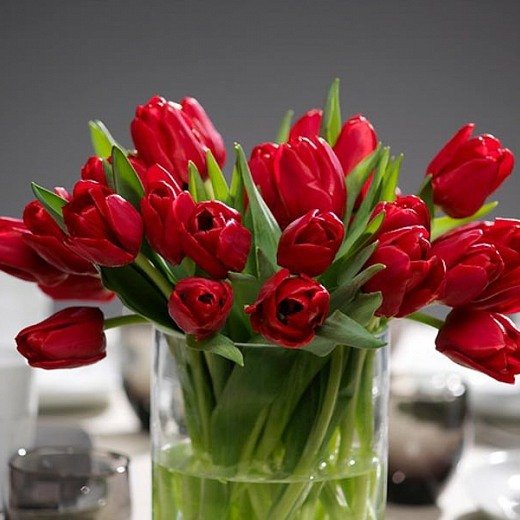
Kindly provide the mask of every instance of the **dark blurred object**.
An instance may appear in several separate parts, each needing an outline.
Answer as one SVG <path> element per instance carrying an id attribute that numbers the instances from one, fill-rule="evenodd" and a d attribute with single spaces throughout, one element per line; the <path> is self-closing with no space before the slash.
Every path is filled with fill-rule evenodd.
<path id="1" fill-rule="evenodd" d="M 147 324 L 123 328 L 122 327 L 120 339 L 122 350 L 122 371 L 123 387 L 131 405 L 138 417 L 143 429 L 149 430 L 150 416 L 150 386 L 151 366 L 152 326 Z"/>
<path id="2" fill-rule="evenodd" d="M 47 520 L 59 518 L 89 520 L 129 520 L 131 514 L 128 475 L 128 457 L 116 453 L 82 448 L 62 447 L 42 447 L 30 451 L 20 450 L 10 460 L 10 473 L 9 520 Z"/>
<path id="3" fill-rule="evenodd" d="M 451 374 L 421 375 L 405 374 L 393 376 L 391 383 L 389 429 L 389 458 L 388 501 L 396 503 L 417 505 L 434 503 L 450 475 L 460 459 L 467 435 L 468 403 L 467 389 L 458 376 Z"/>

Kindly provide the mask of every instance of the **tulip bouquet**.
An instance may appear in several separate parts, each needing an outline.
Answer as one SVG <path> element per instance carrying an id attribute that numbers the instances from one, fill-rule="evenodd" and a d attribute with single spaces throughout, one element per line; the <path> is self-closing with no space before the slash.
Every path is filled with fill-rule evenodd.
<path id="1" fill-rule="evenodd" d="M 189 438 L 189 450 L 181 461 L 171 448 L 156 461 L 154 511 L 157 518 L 308 518 L 379 518 L 383 461 L 373 468 L 376 425 L 373 410 L 375 352 L 386 343 L 385 329 L 389 319 L 407 317 L 438 327 L 437 349 L 459 363 L 511 384 L 520 370 L 520 332 L 505 315 L 520 311 L 520 221 L 512 219 L 480 220 L 497 205 L 485 201 L 513 171 L 513 154 L 491 135 L 473 136 L 471 123 L 457 132 L 430 162 L 419 194 L 402 194 L 397 186 L 402 158 L 379 144 L 372 124 L 360 114 L 341 122 L 338 81 L 333 82 L 324 110 L 312 109 L 291 126 L 291 111 L 284 117 L 276 141 L 255 146 L 248 161 L 240 145 L 235 145 L 235 163 L 229 184 L 222 170 L 226 155 L 223 140 L 198 102 L 189 97 L 176 104 L 156 96 L 138 108 L 130 127 L 135 149 L 129 150 L 118 144 L 99 120 L 89 123 L 95 155 L 88 159 L 71 194 L 61 187 L 51 191 L 33 183 L 36 199 L 26 206 L 22 219 L 0 218 L 0 269 L 34 283 L 52 298 L 107 301 L 116 295 L 133 314 L 105 319 L 99 308 L 74 306 L 20 332 L 16 339 L 19 350 L 33 366 L 48 368 L 73 367 L 95 362 L 105 356 L 104 328 L 151 321 L 164 336 L 169 354 L 175 359 L 185 405 L 183 426 Z M 452 307 L 445 322 L 421 311 L 433 302 Z M 195 479 L 196 470 L 207 476 L 215 472 L 217 480 Z M 261 482 L 247 484 L 248 475 Z"/>

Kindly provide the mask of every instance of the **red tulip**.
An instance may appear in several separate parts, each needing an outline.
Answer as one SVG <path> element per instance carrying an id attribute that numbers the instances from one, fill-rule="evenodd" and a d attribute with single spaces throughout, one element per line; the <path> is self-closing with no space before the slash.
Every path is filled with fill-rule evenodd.
<path id="1" fill-rule="evenodd" d="M 269 340 L 285 347 L 292 348 L 300 347 L 307 344 L 314 338 L 316 328 L 323 324 L 327 317 L 329 310 L 330 295 L 324 287 L 314 280 L 305 275 L 291 276 L 289 270 L 283 269 L 266 281 L 259 294 L 254 304 L 247 306 L 245 310 L 250 316 L 253 329 Z"/>
<path id="2" fill-rule="evenodd" d="M 506 317 L 500 314 L 465 308 L 459 308 L 453 310 L 448 316 L 436 339 L 437 350 L 441 352 L 457 363 L 484 373 L 500 381 L 513 384 L 515 380 L 515 375 L 520 373 L 520 330 Z"/>
<path id="3" fill-rule="evenodd" d="M 24 235 L 25 241 L 43 258 L 49 263 L 65 273 L 69 273 L 81 275 L 88 274 L 97 274 L 93 264 L 71 250 L 66 243 L 66 235 L 61 229 L 39 201 L 34 200 L 25 207 L 23 218 L 25 224 L 30 232 Z"/>
<path id="4" fill-rule="evenodd" d="M 357 165 L 377 148 L 378 140 L 374 129 L 370 122 L 362 115 L 355 115 L 347 120 L 343 126 L 333 149 L 341 164 L 344 174 L 348 175 Z"/>
<path id="5" fill-rule="evenodd" d="M 282 228 L 311 210 L 332 211 L 341 219 L 344 215 L 346 199 L 346 189 L 341 166 L 328 144 L 321 138 L 310 140 L 306 138 L 298 138 L 290 142 L 277 146 L 273 144 L 260 145 L 253 150 L 249 165 L 255 182 L 259 187 L 264 199 Z"/>
<path id="6" fill-rule="evenodd" d="M 383 201 L 378 203 L 375 208 L 372 215 L 373 217 L 383 211 L 385 212 L 384 220 L 379 230 L 379 234 L 401 228 L 411 226 L 421 226 L 430 231 L 430 214 L 427 206 L 425 202 L 417 196 L 413 195 L 407 195 L 405 196 L 398 196 L 396 200 L 392 202 L 387 202 Z"/>
<path id="7" fill-rule="evenodd" d="M 146 237 L 152 248 L 174 265 L 179 264 L 184 257 L 181 228 L 178 222 L 183 222 L 194 209 L 195 204 L 188 192 L 183 192 L 165 181 L 156 181 L 148 184 L 146 196 L 141 201 L 141 211 Z"/>
<path id="8" fill-rule="evenodd" d="M 294 273 L 315 276 L 322 274 L 331 265 L 343 239 L 344 233 L 343 223 L 331 212 L 320 212 L 314 209 L 293 222 L 283 231 L 279 243 L 277 255 L 277 263 Z"/>
<path id="9" fill-rule="evenodd" d="M 452 270 L 457 269 L 451 277 L 451 285 L 445 288 L 445 300 L 459 296 L 461 301 L 468 302 L 473 307 L 494 312 L 509 314 L 520 312 L 520 220 L 499 218 L 492 222 L 477 222 L 460 228 L 436 241 L 434 246 L 452 267 Z M 482 253 L 475 259 L 470 257 L 472 251 Z M 471 262 L 472 269 L 463 266 Z M 477 276 L 477 269 L 481 270 Z M 465 254 L 464 247 L 468 248 Z M 463 263 L 459 268 L 458 263 Z"/>
<path id="10" fill-rule="evenodd" d="M 241 216 L 237 211 L 218 201 L 214 200 L 201 202 L 197 204 L 191 202 L 192 208 L 190 212 L 189 207 L 190 203 L 186 201 L 186 209 L 179 213 L 176 224 L 182 229 L 183 237 L 183 247 L 185 254 L 195 261 L 195 263 L 213 277 L 218 278 L 225 278 L 229 271 L 239 272 L 244 269 L 251 245 L 251 232 L 241 224 Z"/>
<path id="11" fill-rule="evenodd" d="M 125 265 L 132 262 L 138 254 L 141 245 L 143 226 L 140 215 L 130 203 L 105 186 L 93 181 L 79 181 L 75 186 L 72 200 L 64 206 L 63 213 L 64 221 L 70 235 L 67 244 L 77 253 L 89 261 L 96 264 L 113 267 Z"/>
<path id="12" fill-rule="evenodd" d="M 81 169 L 81 180 L 92 180 L 105 185 L 107 184 L 105 171 L 102 158 L 95 156 L 90 156 Z"/>
<path id="13" fill-rule="evenodd" d="M 496 247 L 483 241 L 483 231 L 474 227 L 467 230 L 458 230 L 437 240 L 433 244 L 432 253 L 442 259 L 445 263 L 447 271 L 444 283 L 438 299 L 445 304 L 454 307 L 466 305 L 475 300 L 483 293 L 488 286 L 500 276 L 504 269 L 504 262 Z"/>
<path id="14" fill-rule="evenodd" d="M 63 272 L 47 262 L 28 244 L 26 238 L 30 233 L 22 220 L 6 217 L 0 217 L 0 270 L 23 280 L 34 282 L 43 283 L 49 286 L 57 284 L 61 282 L 67 277 L 67 273 Z"/>
<path id="15" fill-rule="evenodd" d="M 102 159 L 96 156 L 91 156 L 84 165 L 81 170 L 81 180 L 92 180 L 100 183 L 101 184 L 108 185 Z M 131 165 L 142 182 L 147 169 L 147 168 L 144 162 L 135 154 L 129 154 L 127 157 Z M 110 157 L 106 160 L 110 165 L 112 162 L 112 158 Z"/>
<path id="16" fill-rule="evenodd" d="M 99 276 L 83 275 L 78 275 L 70 274 L 65 280 L 54 286 L 45 286 L 39 283 L 39 288 L 46 294 L 55 300 L 77 300 L 90 301 L 107 302 L 114 299 L 115 293 L 107 289 L 103 286 Z"/>
<path id="17" fill-rule="evenodd" d="M 216 130 L 201 106 L 192 98 L 184 98 L 179 105 L 158 96 L 153 96 L 146 105 L 137 106 L 136 115 L 131 125 L 131 134 L 140 157 L 148 167 L 156 163 L 162 166 L 172 173 L 180 185 L 188 183 L 188 161 L 193 161 L 203 177 L 207 175 L 206 161 L 205 157 L 207 150 L 211 150 L 218 163 L 222 165 L 225 159 L 225 150 L 222 138 Z"/>
<path id="18" fill-rule="evenodd" d="M 290 141 L 298 137 L 306 137 L 310 139 L 317 138 L 320 134 L 323 111 L 319 109 L 311 109 L 302 116 L 291 128 L 289 136 L 289 141 Z"/>
<path id="19" fill-rule="evenodd" d="M 471 137 L 475 124 L 467 124 L 460 129 L 437 154 L 427 168 L 427 174 L 431 174 L 434 200 L 449 216 L 456 218 L 468 217 L 476 212 L 484 203 L 487 197 L 493 193 L 511 173 L 514 165 L 514 157 L 511 151 L 503 147 L 498 139 L 491 135 L 487 134 Z"/>
<path id="20" fill-rule="evenodd" d="M 441 259 L 430 254 L 429 232 L 423 226 L 410 226 L 393 230 L 379 235 L 377 248 L 367 263 L 368 266 L 380 263 L 387 267 L 373 276 L 363 287 L 364 292 L 376 292 L 381 291 L 383 298 L 383 303 L 376 313 L 378 316 L 393 317 L 403 317 L 432 302 L 438 295 L 445 271 L 444 265 Z"/>
<path id="21" fill-rule="evenodd" d="M 28 361 L 31 366 L 45 369 L 72 368 L 94 363 L 105 357 L 106 338 L 103 329 L 104 321 L 103 314 L 100 309 L 89 307 L 71 307 L 58 312 L 40 323 L 25 328 L 16 336 L 17 349 Z"/>
<path id="22" fill-rule="evenodd" d="M 183 279 L 177 283 L 169 299 L 168 308 L 169 314 L 175 322 L 185 333 L 194 335 L 197 340 L 202 340 L 212 335 L 223 327 L 230 312 L 233 302 L 233 292 L 231 286 L 225 282 L 193 277 Z"/>
<path id="23" fill-rule="evenodd" d="M 175 193 L 179 194 L 182 190 L 180 186 L 172 174 L 158 164 L 155 164 L 148 168 L 143 176 L 143 183 L 144 189 L 147 193 L 153 189 L 153 186 L 160 182 L 164 182 L 172 187 Z"/>

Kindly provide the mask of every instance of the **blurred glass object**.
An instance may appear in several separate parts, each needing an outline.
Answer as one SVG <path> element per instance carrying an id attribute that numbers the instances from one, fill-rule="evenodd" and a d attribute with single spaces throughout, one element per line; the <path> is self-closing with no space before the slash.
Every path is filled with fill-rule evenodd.
<path id="1" fill-rule="evenodd" d="M 2 505 L 7 502 L 7 463 L 12 454 L 18 449 L 32 447 L 34 441 L 37 409 L 37 395 L 35 389 L 33 369 L 28 366 L 22 356 L 15 351 L 13 346 L 13 350 L 5 350 L 0 353 L 0 409 L 0 488 L 2 495 Z M 0 511 L 4 507 L 0 506 Z"/>
<path id="2" fill-rule="evenodd" d="M 434 503 L 460 459 L 468 434 L 468 392 L 460 377 L 454 374 L 441 373 L 433 375 L 415 374 L 396 374 L 391 381 L 389 429 L 389 461 L 388 500 L 395 503 L 408 504 L 430 504 Z"/>
<path id="3" fill-rule="evenodd" d="M 124 389 L 129 401 L 137 415 L 139 419 L 143 429 L 148 430 L 150 421 L 150 389 L 152 349 L 153 338 L 151 325 L 143 324 L 145 325 L 135 325 L 131 327 L 122 328 L 120 340 L 121 346 L 121 361 L 123 384 Z"/>
<path id="4" fill-rule="evenodd" d="M 128 473 L 128 458 L 123 455 L 111 452 L 68 447 L 59 448 L 43 447 L 31 451 L 21 450 L 10 460 L 9 520 L 46 520 L 62 518 L 69 520 L 129 520 L 131 515 Z"/>

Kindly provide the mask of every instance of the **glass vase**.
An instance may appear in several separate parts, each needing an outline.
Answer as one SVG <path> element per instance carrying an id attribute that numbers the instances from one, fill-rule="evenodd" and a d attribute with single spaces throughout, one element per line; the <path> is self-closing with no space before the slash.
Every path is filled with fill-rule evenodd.
<path id="1" fill-rule="evenodd" d="M 328 356 L 318 357 L 303 350 L 240 345 L 244 359 L 243 368 L 217 355 L 188 348 L 184 337 L 156 332 L 152 401 L 153 477 L 153 520 L 301 520 L 322 519 L 380 520 L 384 518 L 387 466 L 387 418 L 388 382 L 387 347 L 374 351 L 338 346 Z"/>

